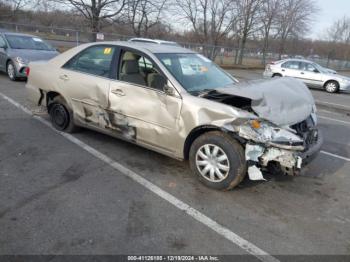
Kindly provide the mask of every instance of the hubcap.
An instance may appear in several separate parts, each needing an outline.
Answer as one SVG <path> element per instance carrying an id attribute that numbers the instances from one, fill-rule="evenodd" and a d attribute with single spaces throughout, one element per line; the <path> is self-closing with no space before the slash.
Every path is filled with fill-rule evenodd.
<path id="1" fill-rule="evenodd" d="M 8 67 L 8 74 L 11 79 L 14 78 L 15 74 L 15 70 L 12 64 L 9 64 Z"/>
<path id="2" fill-rule="evenodd" d="M 334 92 L 335 91 L 337 87 L 335 83 L 331 82 L 332 83 L 328 83 L 327 86 L 327 91 L 330 92 Z"/>
<path id="3" fill-rule="evenodd" d="M 219 146 L 211 144 L 206 144 L 199 148 L 196 154 L 196 165 L 198 170 L 203 177 L 211 182 L 220 182 L 224 180 L 228 176 L 230 168 L 229 160 L 226 154 Z"/>

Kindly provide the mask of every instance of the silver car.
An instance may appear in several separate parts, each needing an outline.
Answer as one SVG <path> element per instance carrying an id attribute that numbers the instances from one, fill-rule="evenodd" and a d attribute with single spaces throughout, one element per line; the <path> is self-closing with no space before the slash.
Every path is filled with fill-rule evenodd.
<path id="1" fill-rule="evenodd" d="M 35 36 L 25 34 L 13 33 L 6 32 L 0 34 L 0 70 L 7 73 L 9 78 L 14 81 L 20 78 L 25 78 L 29 62 L 33 61 L 44 60 L 48 60 L 54 57 L 59 54 L 56 49 L 51 46 L 40 38 Z"/>
<path id="2" fill-rule="evenodd" d="M 292 77 L 297 78 L 301 80 L 310 87 L 317 88 L 321 88 L 325 90 L 330 93 L 335 93 L 339 91 L 350 91 L 350 78 L 345 76 L 338 75 L 335 71 L 323 67 L 311 61 L 299 59 L 287 59 L 271 63 L 267 65 L 263 74 L 266 78 L 273 77 Z"/>

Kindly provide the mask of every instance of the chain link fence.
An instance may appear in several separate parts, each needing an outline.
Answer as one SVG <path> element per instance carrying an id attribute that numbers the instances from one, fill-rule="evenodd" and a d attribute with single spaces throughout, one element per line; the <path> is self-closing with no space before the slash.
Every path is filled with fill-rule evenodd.
<path id="1" fill-rule="evenodd" d="M 0 31 L 7 31 L 32 34 L 32 35 L 36 35 L 46 40 L 59 50 L 64 51 L 68 49 L 81 44 L 90 42 L 93 37 L 93 33 L 85 31 L 66 28 L 51 27 L 27 24 L 3 22 L 0 21 Z M 238 48 L 227 46 L 215 46 L 203 44 L 178 42 L 181 46 L 188 48 L 209 57 L 215 57 L 215 62 L 223 66 L 230 67 L 235 67 L 235 58 L 238 52 Z M 263 55 L 260 48 L 254 49 L 246 49 L 244 52 L 243 64 L 238 67 L 257 68 L 264 68 Z M 350 61 L 336 60 L 324 58 L 314 55 L 314 56 L 305 58 L 323 66 L 337 70 L 350 70 Z M 97 39 L 105 41 L 125 41 L 136 36 L 130 36 L 113 33 L 102 32 L 97 34 Z M 279 60 L 279 56 L 277 52 L 269 51 L 266 56 L 266 62 Z M 282 59 L 294 57 L 291 55 L 282 55 Z"/>

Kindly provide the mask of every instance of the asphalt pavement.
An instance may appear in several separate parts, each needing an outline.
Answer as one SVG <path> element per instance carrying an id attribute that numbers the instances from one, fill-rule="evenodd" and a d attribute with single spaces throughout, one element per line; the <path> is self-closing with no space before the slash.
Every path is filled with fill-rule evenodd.
<path id="1" fill-rule="evenodd" d="M 72 136 L 65 136 L 53 130 L 46 122 L 47 116 L 34 117 L 24 112 L 20 106 L 28 108 L 25 91 L 24 82 L 11 82 L 4 75 L 0 76 L 0 254 L 205 254 L 256 254 L 261 251 L 268 255 L 258 259 L 269 262 L 274 257 L 283 261 L 282 255 L 350 255 L 350 136 L 350 119 L 346 114 L 323 110 L 319 110 L 319 125 L 326 138 L 322 153 L 311 163 L 300 177 L 274 176 L 265 173 L 266 182 L 252 182 L 247 179 L 235 190 L 228 192 L 220 192 L 209 189 L 199 183 L 189 170 L 187 162 L 180 162 L 137 146 L 88 130 L 82 130 Z M 331 260 L 347 261 L 338 257 Z"/>

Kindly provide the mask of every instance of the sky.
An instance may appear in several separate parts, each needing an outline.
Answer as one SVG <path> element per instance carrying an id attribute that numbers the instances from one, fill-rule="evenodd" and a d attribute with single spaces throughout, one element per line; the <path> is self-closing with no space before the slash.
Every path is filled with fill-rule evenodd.
<path id="1" fill-rule="evenodd" d="M 315 22 L 314 22 L 310 31 L 309 37 L 313 39 L 317 39 L 324 38 L 327 30 L 332 24 L 334 20 L 341 18 L 346 15 L 350 16 L 350 0 L 315 0 L 316 3 L 320 10 L 315 17 Z"/>

